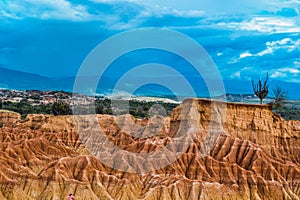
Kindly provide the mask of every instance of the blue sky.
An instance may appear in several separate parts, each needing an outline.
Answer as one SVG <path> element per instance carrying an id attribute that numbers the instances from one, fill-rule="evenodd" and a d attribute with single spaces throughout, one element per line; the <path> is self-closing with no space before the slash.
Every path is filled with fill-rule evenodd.
<path id="1" fill-rule="evenodd" d="M 135 28 L 148 27 L 154 27 L 169 28 L 186 34 L 198 42 L 204 47 L 215 62 L 221 74 L 224 79 L 250 79 L 269 72 L 271 79 L 300 83 L 300 0 L 256 0 L 250 1 L 242 0 L 238 1 L 234 0 L 148 0 L 141 1 L 133 0 L 85 0 L 1 0 L 0 5 L 0 66 L 8 68 L 52 77 L 59 76 L 74 76 L 84 59 L 93 48 L 102 41 L 117 33 Z M 148 53 L 151 61 L 170 60 L 165 63 L 178 65 L 179 61 L 170 56 L 162 58 L 156 53 Z M 124 56 L 123 62 L 115 62 L 126 66 L 144 58 L 143 54 Z"/>

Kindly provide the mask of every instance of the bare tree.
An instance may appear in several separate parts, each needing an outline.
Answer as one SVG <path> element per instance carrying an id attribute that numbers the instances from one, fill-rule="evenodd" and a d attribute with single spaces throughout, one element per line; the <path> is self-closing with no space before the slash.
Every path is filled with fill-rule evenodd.
<path id="1" fill-rule="evenodd" d="M 288 91 L 284 89 L 279 86 L 276 86 L 276 87 L 272 89 L 273 94 L 274 98 L 274 100 L 275 102 L 280 101 L 286 100 L 288 92 L 286 92 Z"/>
<path id="2" fill-rule="evenodd" d="M 252 82 L 252 86 L 254 93 L 260 100 L 260 104 L 262 104 L 264 98 L 266 98 L 268 94 L 269 90 L 268 87 L 269 89 L 268 78 L 268 72 L 266 78 L 266 79 L 263 84 L 262 81 L 259 79 L 257 84 L 255 84 L 254 80 L 250 81 Z"/>
<path id="3" fill-rule="evenodd" d="M 272 91 L 274 98 L 273 103 L 272 101 L 273 105 L 274 105 L 280 108 L 283 106 L 283 101 L 287 99 L 287 94 L 288 94 L 287 90 L 284 89 L 279 86 L 276 86 L 276 87 L 272 89 Z"/>

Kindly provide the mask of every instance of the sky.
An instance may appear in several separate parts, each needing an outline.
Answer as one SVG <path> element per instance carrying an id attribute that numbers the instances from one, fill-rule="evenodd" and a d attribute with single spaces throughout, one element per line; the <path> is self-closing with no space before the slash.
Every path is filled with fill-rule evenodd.
<path id="1" fill-rule="evenodd" d="M 75 76 L 82 62 L 93 48 L 106 39 L 118 33 L 136 28 L 152 27 L 165 28 L 181 32 L 192 38 L 202 45 L 216 64 L 219 71 L 224 79 L 253 79 L 268 73 L 272 79 L 289 82 L 300 83 L 300 0 L 238 0 L 145 0 L 141 1 L 133 0 L 0 0 L 0 67 L 29 72 L 51 77 Z M 115 69 L 135 64 L 143 64 L 139 60 L 146 62 L 164 62 L 170 65 L 179 65 L 180 61 L 176 57 L 149 51 L 145 53 L 135 53 L 123 57 L 121 61 L 115 62 Z"/>

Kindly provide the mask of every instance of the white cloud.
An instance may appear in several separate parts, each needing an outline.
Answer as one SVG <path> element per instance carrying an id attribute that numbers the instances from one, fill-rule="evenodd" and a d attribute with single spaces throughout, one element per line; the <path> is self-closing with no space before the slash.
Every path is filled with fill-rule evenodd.
<path id="1" fill-rule="evenodd" d="M 271 74 L 271 78 L 282 78 L 287 77 L 287 74 L 282 72 L 277 71 Z"/>
<path id="2" fill-rule="evenodd" d="M 234 79 L 238 78 L 239 80 L 241 75 L 240 72 L 240 71 L 238 71 L 234 73 L 230 76 L 230 78 Z"/>
<path id="3" fill-rule="evenodd" d="M 300 61 L 294 61 L 293 63 L 296 68 L 300 68 Z"/>
<path id="4" fill-rule="evenodd" d="M 283 68 L 279 69 L 279 71 L 284 72 L 286 72 L 294 74 L 299 74 L 300 72 L 300 70 L 294 68 L 290 68 L 286 67 L 288 68 Z"/>
<path id="5" fill-rule="evenodd" d="M 204 13 L 205 12 L 199 9 L 180 9 L 173 7 L 165 5 L 163 5 L 158 2 L 157 3 L 137 0 L 92 0 L 93 2 L 98 3 L 105 3 L 116 4 L 122 2 L 126 2 L 138 5 L 139 5 L 144 9 L 141 9 L 141 17 L 144 13 L 144 16 L 157 16 L 170 15 L 182 17 L 196 17 L 203 16 Z"/>
<path id="6" fill-rule="evenodd" d="M 299 1 L 295 0 L 281 1 L 283 0 L 250 0 L 252 1 L 246 0 L 223 0 L 221 2 L 210 0 L 156 0 L 144 0 L 141 2 L 146 2 L 152 4 L 156 4 L 162 7 L 168 6 L 166 7 L 174 8 L 180 10 L 190 10 L 192 9 L 205 11 L 207 13 L 220 15 L 218 14 L 231 14 L 242 13 L 248 15 L 249 13 L 253 14 L 257 13 L 262 10 L 276 11 L 286 7 L 295 8 L 299 7 Z M 137 0 L 135 1 L 141 1 Z"/>
<path id="7" fill-rule="evenodd" d="M 294 41 L 290 38 L 285 38 L 283 39 L 278 41 L 274 41 L 268 42 L 266 44 L 267 48 L 264 50 L 256 54 L 258 56 L 262 56 L 267 54 L 271 54 L 280 49 L 285 49 L 289 52 L 293 51 L 294 50 L 299 47 L 300 40 Z"/>
<path id="8" fill-rule="evenodd" d="M 267 49 L 260 52 L 255 55 L 258 56 L 263 56 L 267 54 L 272 54 L 274 51 L 275 50 L 271 47 L 267 47 Z"/>
<path id="9" fill-rule="evenodd" d="M 151 21 L 152 17 L 160 18 L 166 16 L 172 16 L 182 18 L 179 25 L 175 25 L 176 21 L 169 26 L 165 25 L 170 28 L 195 28 L 204 26 L 201 20 L 197 21 L 194 19 L 205 17 L 207 21 L 203 20 L 212 27 L 216 25 L 223 26 L 240 30 L 266 32 L 300 32 L 300 25 L 293 19 L 282 17 L 255 17 L 250 20 L 246 20 L 242 22 L 224 22 L 218 23 L 221 15 L 223 19 L 229 19 L 225 16 L 231 17 L 236 14 L 237 7 L 242 9 L 237 13 L 242 14 L 253 13 L 246 16 L 251 16 L 256 13 L 271 6 L 276 10 L 281 9 L 278 5 L 279 0 L 273 0 L 278 3 L 271 3 L 266 0 L 254 0 L 250 2 L 245 0 L 239 1 L 227 0 L 221 5 L 208 0 L 201 1 L 191 0 L 184 2 L 177 0 L 168 0 L 164 1 L 154 0 L 147 0 L 143 1 L 137 0 L 91 0 L 74 3 L 70 0 L 11 0 L 6 3 L 0 2 L 0 19 L 20 19 L 27 18 L 50 19 L 82 21 L 99 21 L 104 23 L 106 28 L 113 29 L 124 29 L 135 28 L 146 24 L 147 20 Z M 91 2 L 96 3 L 103 3 L 112 5 L 112 9 L 108 11 L 104 10 L 97 10 L 98 14 L 93 13 L 89 13 L 89 6 L 92 6 Z M 290 7 L 298 2 L 290 1 L 284 5 Z M 121 15 L 125 12 L 128 13 L 128 17 L 124 20 Z M 138 6 L 131 9 L 130 4 Z M 120 4 L 125 8 L 118 9 Z M 161 26 L 165 27 L 163 20 Z M 247 11 L 246 7 L 251 9 Z M 190 19 L 195 21 L 192 23 Z"/>
<path id="10" fill-rule="evenodd" d="M 300 47 L 300 39 L 296 41 L 293 41 L 291 45 L 288 46 L 288 51 L 290 52 L 298 49 L 299 51 Z"/>
<path id="11" fill-rule="evenodd" d="M 228 0 L 221 6 L 208 0 L 203 0 L 206 2 L 198 3 L 200 2 L 190 0 L 187 4 L 195 5 L 190 7 L 178 6 L 182 4 L 179 0 L 168 3 L 160 1 L 150 0 L 146 1 L 134 0 L 92 0 L 96 2 L 108 2 L 113 3 L 126 1 L 127 2 L 138 4 L 143 8 L 140 12 L 140 14 L 135 17 L 135 22 L 144 22 L 153 17 L 162 17 L 167 15 L 185 18 L 205 18 L 205 20 L 200 20 L 193 25 L 187 24 L 186 26 L 182 25 L 182 20 L 180 26 L 173 26 L 169 28 L 190 28 L 203 27 L 203 23 L 208 23 L 211 27 L 220 26 L 232 28 L 237 30 L 256 31 L 264 33 L 296 33 L 300 32 L 299 20 L 295 18 L 290 18 L 282 16 L 276 16 L 276 12 L 269 16 L 259 17 L 257 13 L 265 9 L 268 10 L 269 6 L 275 11 L 283 8 L 276 3 L 271 3 L 267 0 L 257 0 L 254 2 L 243 1 L 238 3 L 233 0 Z M 246 11 L 251 13 L 247 15 L 241 9 L 240 12 L 236 12 L 236 9 L 230 10 L 234 7 L 242 7 L 242 5 L 252 6 L 252 13 L 248 10 Z M 248 17 L 255 16 L 249 20 L 245 18 L 243 22 L 239 22 L 240 18 L 246 16 Z M 296 2 L 290 2 L 284 6 L 292 7 Z M 222 12 L 223 7 L 227 7 L 229 8 L 226 12 Z M 233 19 L 233 15 L 237 17 L 231 22 L 226 22 L 230 19 Z M 214 9 L 219 10 L 219 12 L 209 12 Z M 274 1 L 281 2 L 280 0 L 276 0 Z M 221 15 L 223 19 L 219 19 Z"/>
<path id="12" fill-rule="evenodd" d="M 223 52 L 218 52 L 217 55 L 218 57 L 223 56 Z"/>
<path id="13" fill-rule="evenodd" d="M 284 38 L 284 39 L 277 41 L 267 42 L 267 45 L 270 46 L 276 46 L 277 44 L 280 45 L 284 45 L 292 41 L 292 39 L 288 38 Z"/>
<path id="14" fill-rule="evenodd" d="M 282 17 L 254 17 L 249 21 L 237 22 L 233 22 L 225 23 L 223 22 L 218 24 L 221 25 L 238 30 L 255 31 L 256 31 L 264 33 L 285 33 L 300 32 L 300 28 L 299 25 L 295 19 L 293 19 Z"/>
<path id="15" fill-rule="evenodd" d="M 204 16 L 202 15 L 206 12 L 199 10 L 193 10 L 181 11 L 176 9 L 172 9 L 171 12 L 168 13 L 173 14 L 176 16 L 187 17 L 195 17 Z"/>
<path id="16" fill-rule="evenodd" d="M 276 41 L 272 41 L 266 42 L 266 49 L 254 54 L 250 53 L 247 51 L 243 53 L 241 53 L 239 57 L 240 59 L 248 57 L 256 56 L 260 56 L 260 57 L 265 55 L 272 54 L 276 51 L 281 49 L 285 49 L 288 51 L 286 52 L 291 52 L 295 50 L 300 48 L 300 39 L 296 41 L 295 41 L 290 38 L 284 38 L 284 39 Z"/>
<path id="17" fill-rule="evenodd" d="M 82 5 L 74 5 L 68 1 L 64 0 L 42 0 L 44 1 L 36 0 L 23 0 L 19 1 L 14 0 L 0 3 L 0 7 L 2 10 L 0 13 L 0 18 L 4 19 L 6 18 L 17 19 L 30 18 L 49 19 L 72 20 L 79 21 L 83 20 L 87 20 L 91 18 L 91 15 L 87 11 L 86 7 Z"/>
<path id="18" fill-rule="evenodd" d="M 281 68 L 274 70 L 275 71 L 271 74 L 271 78 L 283 78 L 290 77 L 288 78 L 294 77 L 298 77 L 300 72 L 300 70 L 296 68 L 288 67 L 283 67 L 285 68 Z"/>
<path id="19" fill-rule="evenodd" d="M 245 52 L 241 54 L 240 53 L 240 58 L 244 58 L 253 56 L 253 54 L 252 54 L 247 51 L 248 52 Z"/>
<path id="20" fill-rule="evenodd" d="M 135 0 L 92 0 L 78 4 L 72 4 L 70 0 L 13 0 L 5 2 L 0 2 L 0 20 L 11 19 L 20 20 L 26 18 L 34 18 L 44 20 L 52 19 L 78 21 L 96 21 L 103 22 L 108 29 L 121 30 L 139 27 L 153 17 L 160 18 L 166 16 L 173 16 L 185 19 L 190 18 L 197 18 L 204 15 L 203 11 L 196 9 L 183 10 L 165 6 L 160 6 L 157 4 Z M 112 7 L 110 11 L 104 10 L 97 10 L 102 8 L 95 8 L 98 12 L 94 13 L 89 13 L 89 7 L 93 5 L 88 2 L 111 4 Z M 124 20 L 123 16 L 125 12 L 127 16 Z"/>
<path id="21" fill-rule="evenodd" d="M 241 79 L 241 73 L 244 73 L 246 71 L 252 71 L 252 68 L 250 67 L 243 67 L 243 68 L 233 73 L 230 77 L 230 78 L 235 79 Z M 244 76 L 243 78 L 245 78 Z"/>

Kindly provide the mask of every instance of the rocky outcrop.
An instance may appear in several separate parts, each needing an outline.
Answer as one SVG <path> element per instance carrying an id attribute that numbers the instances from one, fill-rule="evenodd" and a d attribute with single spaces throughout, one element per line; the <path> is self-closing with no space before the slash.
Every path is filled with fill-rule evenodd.
<path id="1" fill-rule="evenodd" d="M 13 112 L 5 110 L 0 110 L 0 124 L 1 126 L 9 124 L 14 124 L 21 119 L 21 115 L 18 113 Z"/>
<path id="2" fill-rule="evenodd" d="M 174 109 L 171 117 L 163 117 L 157 116 L 152 119 L 136 119 L 129 115 L 120 116 L 98 115 L 96 119 L 103 133 L 110 143 L 125 151 L 121 153 L 102 147 L 107 144 L 101 139 L 95 143 L 93 129 L 97 126 L 91 119 L 96 116 L 86 116 L 79 118 L 85 134 L 77 132 L 73 116 L 63 116 L 29 115 L 25 121 L 12 121 L 0 129 L 0 199 L 48 199 L 66 199 L 70 192 L 74 193 L 77 199 L 193 199 L 300 199 L 300 121 L 286 121 L 273 113 L 267 105 L 251 105 L 228 103 L 197 99 L 189 99 Z M 144 155 L 146 159 L 142 163 L 138 155 Z M 169 163 L 161 168 L 156 166 L 160 163 Z M 134 153 L 138 156 L 132 157 L 125 152 Z M 176 152 L 176 159 L 172 159 L 172 152 Z M 164 153 L 156 154 L 165 147 Z M 129 168 L 139 173 L 132 173 Z M 100 160 L 108 162 L 103 164 Z M 98 154 L 102 156 L 99 160 Z"/>

